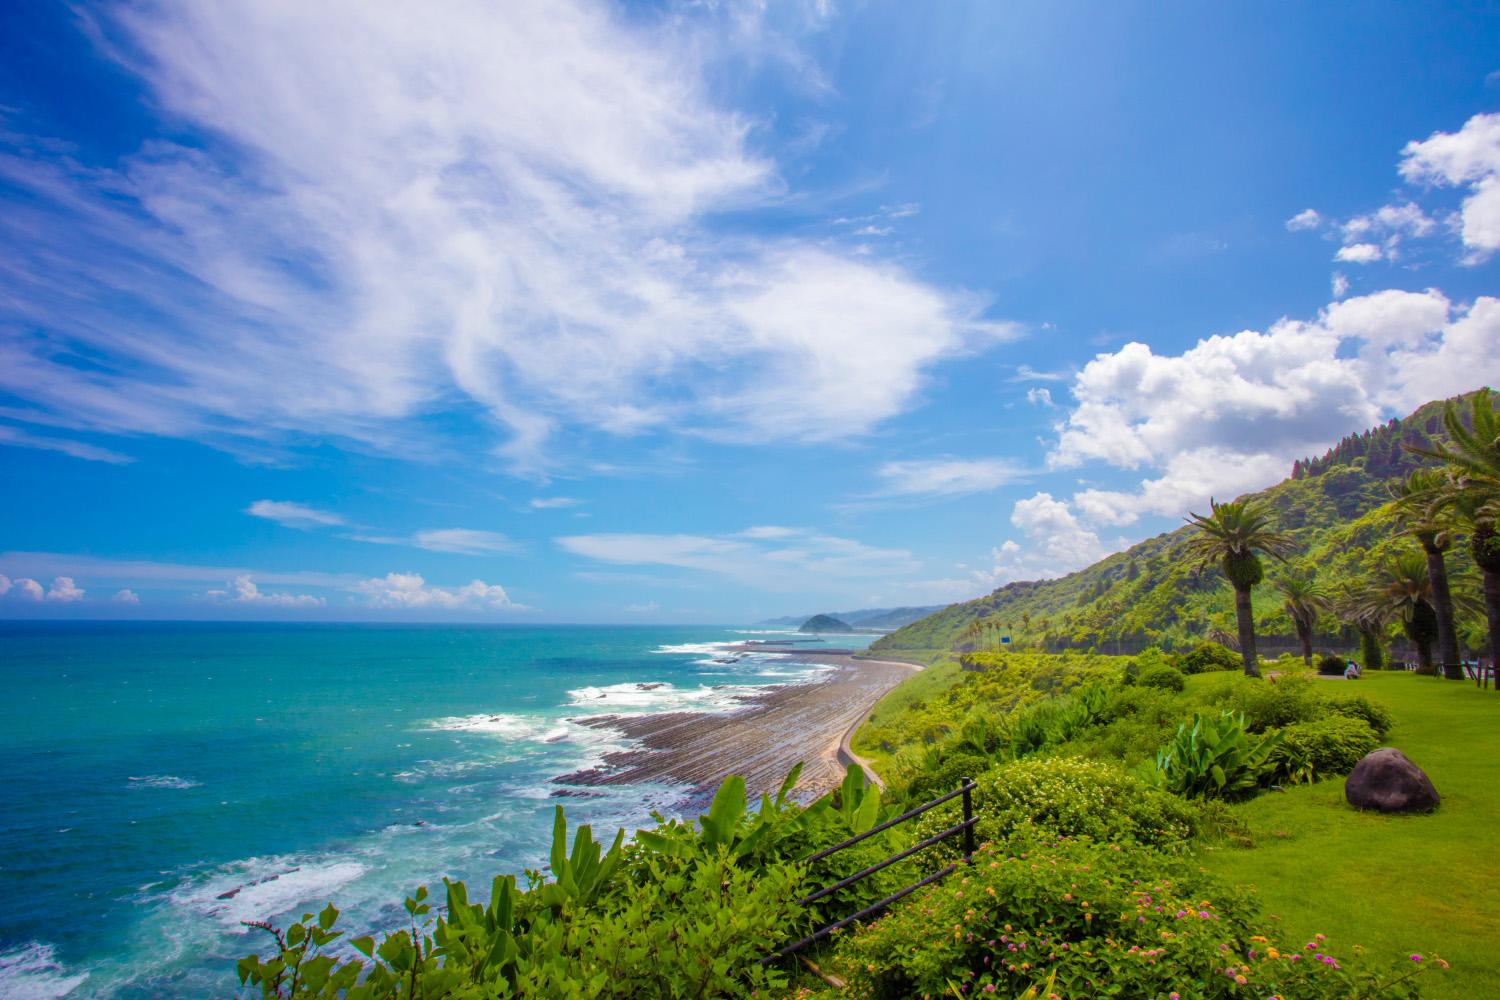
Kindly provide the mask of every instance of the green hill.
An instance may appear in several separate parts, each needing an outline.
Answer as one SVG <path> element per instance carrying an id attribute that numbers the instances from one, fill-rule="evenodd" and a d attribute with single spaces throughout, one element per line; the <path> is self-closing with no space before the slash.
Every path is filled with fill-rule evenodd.
<path id="1" fill-rule="evenodd" d="M 872 650 L 965 650 L 996 644 L 1000 635 L 1010 635 L 1012 647 L 1040 647 L 1052 650 L 1097 648 L 1098 652 L 1133 653 L 1149 645 L 1180 649 L 1216 635 L 1233 636 L 1234 620 L 1231 591 L 1217 570 L 1193 571 L 1183 550 L 1192 528 L 1185 526 L 1146 540 L 1089 567 L 1054 580 L 1010 583 L 986 596 L 945 608 L 877 640 Z M 1323 456 L 1295 462 L 1290 478 L 1257 494 L 1271 504 L 1298 547 L 1290 561 L 1310 565 L 1329 587 L 1364 576 L 1394 548 L 1411 544 L 1393 531 L 1388 486 L 1427 462 L 1402 446 L 1425 447 L 1442 438 L 1443 401 L 1427 403 L 1411 415 L 1345 438 Z M 1293 628 L 1273 590 L 1274 564 L 1254 595 L 1260 651 L 1271 654 L 1295 648 Z M 1460 576 L 1473 568 L 1462 545 L 1452 547 L 1449 572 Z M 1325 641 L 1337 637 L 1338 622 L 1326 621 L 1335 632 L 1320 635 Z"/>
<path id="2" fill-rule="evenodd" d="M 820 614 L 812 617 L 802 624 L 799 631 L 805 633 L 848 633 L 852 631 L 852 627 L 848 623 L 827 615 Z"/>

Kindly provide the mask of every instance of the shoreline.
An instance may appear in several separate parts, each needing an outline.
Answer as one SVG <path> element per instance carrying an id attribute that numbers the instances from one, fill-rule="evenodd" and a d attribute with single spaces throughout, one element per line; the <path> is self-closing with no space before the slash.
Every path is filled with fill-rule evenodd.
<path id="1" fill-rule="evenodd" d="M 759 646 L 740 647 L 737 651 L 777 654 L 800 661 L 832 665 L 837 669 L 813 682 L 770 687 L 765 693 L 746 697 L 743 706 L 728 712 L 667 712 L 642 715 L 604 715 L 573 718 L 576 724 L 618 732 L 635 744 L 632 749 L 607 753 L 601 765 L 552 778 L 562 788 L 552 794 L 567 796 L 571 789 L 668 781 L 688 786 L 692 791 L 682 808 L 685 814 L 709 800 L 720 783 L 731 774 L 744 775 L 749 798 L 775 793 L 789 770 L 800 761 L 805 765 L 796 788 L 796 798 L 808 802 L 841 784 L 848 764 L 858 764 L 875 784 L 882 784 L 864 760 L 853 753 L 848 742 L 881 697 L 923 666 L 894 660 L 864 659 L 844 650 L 817 652 Z"/>

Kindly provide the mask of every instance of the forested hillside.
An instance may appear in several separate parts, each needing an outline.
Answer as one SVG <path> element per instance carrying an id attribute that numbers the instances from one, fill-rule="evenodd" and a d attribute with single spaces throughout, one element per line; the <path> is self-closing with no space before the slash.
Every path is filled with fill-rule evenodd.
<path id="1" fill-rule="evenodd" d="M 1192 529 L 1186 526 L 1151 538 L 1082 570 L 1054 580 L 1011 583 L 982 598 L 949 606 L 880 639 L 873 650 L 960 650 L 992 646 L 1008 635 L 1012 646 L 1131 653 L 1150 645 L 1180 649 L 1207 638 L 1231 642 L 1235 631 L 1232 592 L 1217 569 L 1195 570 L 1184 551 Z M 1377 564 L 1395 550 L 1415 547 L 1395 529 L 1389 489 L 1416 468 L 1438 464 L 1408 452 L 1405 446 L 1424 448 L 1445 438 L 1442 426 L 1443 401 L 1427 403 L 1411 415 L 1345 438 L 1322 456 L 1295 462 L 1289 479 L 1257 494 L 1275 508 L 1281 528 L 1292 536 L 1296 548 L 1288 563 L 1309 568 L 1330 591 L 1367 579 Z M 1254 602 L 1262 649 L 1293 648 L 1294 629 L 1273 584 L 1280 567 L 1271 563 L 1266 580 L 1256 588 Z M 1464 545 L 1453 545 L 1449 570 L 1460 581 L 1475 572 Z M 1341 637 L 1342 625 L 1327 615 L 1318 634 L 1324 641 Z M 1460 632 L 1472 632 L 1478 645 L 1478 618 L 1460 622 Z"/>

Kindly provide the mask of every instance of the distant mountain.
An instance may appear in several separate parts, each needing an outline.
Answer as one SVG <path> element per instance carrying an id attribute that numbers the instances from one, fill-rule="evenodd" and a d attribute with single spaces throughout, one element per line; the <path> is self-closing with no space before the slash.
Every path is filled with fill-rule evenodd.
<path id="1" fill-rule="evenodd" d="M 800 626 L 799 631 L 805 633 L 849 633 L 854 628 L 850 624 L 837 618 L 822 614 L 818 614 L 810 618 Z"/>
<path id="2" fill-rule="evenodd" d="M 822 612 L 828 616 L 841 620 L 856 628 L 867 629 L 894 629 L 924 617 L 945 606 L 938 606 L 885 608 Z M 755 623 L 760 626 L 775 627 L 798 627 L 811 616 L 806 614 L 769 619 Z"/>
<path id="3" fill-rule="evenodd" d="M 1193 571 L 1184 550 L 1193 528 L 1184 525 L 1058 579 L 1011 583 L 984 597 L 946 607 L 877 640 L 872 650 L 966 650 L 1008 634 L 1013 648 L 1039 645 L 1051 650 L 1096 648 L 1102 652 L 1134 652 L 1146 646 L 1182 647 L 1219 633 L 1233 636 L 1234 615 L 1230 588 L 1217 570 Z M 1322 457 L 1296 461 L 1290 478 L 1256 494 L 1276 511 L 1280 528 L 1290 534 L 1296 546 L 1290 560 L 1312 569 L 1332 593 L 1347 583 L 1369 581 L 1387 554 L 1414 544 L 1398 534 L 1390 506 L 1389 486 L 1430 461 L 1406 451 L 1404 445 L 1427 447 L 1445 437 L 1441 423 L 1444 401 L 1427 403 L 1410 416 L 1344 438 Z M 1267 561 L 1267 579 L 1253 593 L 1262 650 L 1272 653 L 1295 646 L 1293 627 L 1273 586 L 1279 564 Z M 1450 577 L 1472 571 L 1465 544 L 1455 543 L 1448 558 Z M 1340 624 L 1326 616 L 1319 634 L 1327 638 L 1340 632 Z"/>

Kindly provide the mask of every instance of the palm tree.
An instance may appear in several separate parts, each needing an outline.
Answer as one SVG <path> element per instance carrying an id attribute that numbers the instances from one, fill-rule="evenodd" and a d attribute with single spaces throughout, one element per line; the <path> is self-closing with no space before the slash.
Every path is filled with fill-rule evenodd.
<path id="1" fill-rule="evenodd" d="M 1500 666 L 1500 412 L 1492 403 L 1493 393 L 1486 387 L 1472 396 L 1467 427 L 1459 409 L 1451 404 L 1445 407 L 1444 426 L 1449 440 L 1430 449 L 1410 449 L 1417 453 L 1447 461 L 1453 473 L 1450 480 L 1458 511 L 1470 528 L 1470 552 L 1483 574 L 1483 599 L 1492 665 Z"/>
<path id="2" fill-rule="evenodd" d="M 1391 490 L 1397 516 L 1408 534 L 1415 538 L 1425 554 L 1431 587 L 1431 602 L 1437 617 L 1437 643 L 1444 676 L 1452 681 L 1462 679 L 1463 671 L 1460 657 L 1452 596 L 1447 572 L 1445 554 L 1453 541 L 1449 528 L 1450 516 L 1447 509 L 1451 502 L 1450 479 L 1439 470 L 1416 470 Z"/>
<path id="3" fill-rule="evenodd" d="M 1309 569 L 1289 569 L 1276 580 L 1276 585 L 1284 599 L 1284 608 L 1293 621 L 1302 650 L 1304 663 L 1311 666 L 1313 634 L 1319 615 L 1330 607 L 1327 592 Z"/>
<path id="4" fill-rule="evenodd" d="M 1191 514 L 1186 520 L 1199 531 L 1188 543 L 1188 554 L 1200 566 L 1219 565 L 1234 588 L 1240 650 L 1246 676 L 1259 676 L 1255 642 L 1251 589 L 1264 578 L 1264 570 L 1258 552 L 1283 560 L 1293 546 L 1290 537 L 1273 529 L 1274 514 L 1269 505 L 1260 500 L 1248 499 L 1219 503 L 1211 499 L 1210 515 Z"/>
<path id="5" fill-rule="evenodd" d="M 1421 552 L 1405 551 L 1388 560 L 1384 567 L 1384 577 L 1360 597 L 1361 613 L 1373 620 L 1386 620 L 1399 615 L 1405 635 L 1417 648 L 1419 665 L 1417 674 L 1436 675 L 1432 657 L 1432 644 L 1437 635 L 1437 616 L 1432 605 L 1432 588 L 1426 560 Z"/>
<path id="6" fill-rule="evenodd" d="M 1380 640 L 1388 621 L 1387 614 L 1383 609 L 1369 607 L 1359 592 L 1351 588 L 1344 591 L 1332 604 L 1335 613 L 1359 632 L 1361 641 L 1360 661 L 1366 669 L 1379 670 L 1384 667 L 1384 655 Z"/>

